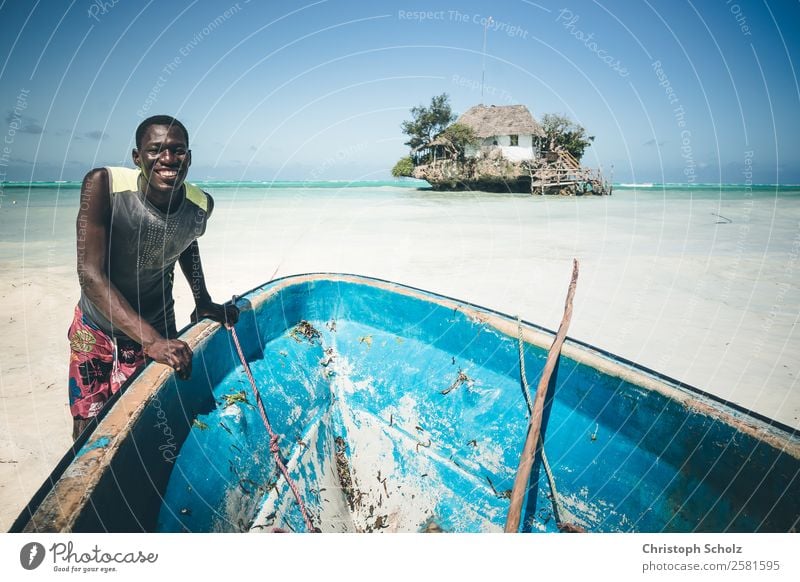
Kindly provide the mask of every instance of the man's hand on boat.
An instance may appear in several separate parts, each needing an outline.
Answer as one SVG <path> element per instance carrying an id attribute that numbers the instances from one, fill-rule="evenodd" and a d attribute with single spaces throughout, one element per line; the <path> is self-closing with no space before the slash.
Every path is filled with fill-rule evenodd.
<path id="1" fill-rule="evenodd" d="M 209 303 L 197 306 L 191 315 L 191 320 L 194 324 L 204 318 L 208 318 L 225 325 L 225 324 L 234 325 L 237 323 L 239 316 L 239 309 L 234 303 L 229 302 L 224 304 Z"/>
<path id="2" fill-rule="evenodd" d="M 192 368 L 192 358 L 193 354 L 191 349 L 186 342 L 175 339 L 167 339 L 161 338 L 143 346 L 144 352 L 148 357 L 160 363 L 168 365 L 174 368 L 180 379 L 185 380 L 190 379 Z"/>

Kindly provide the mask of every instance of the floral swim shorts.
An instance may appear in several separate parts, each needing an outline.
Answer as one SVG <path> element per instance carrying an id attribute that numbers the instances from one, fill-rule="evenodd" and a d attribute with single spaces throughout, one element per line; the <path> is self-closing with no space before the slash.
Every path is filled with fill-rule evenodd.
<path id="1" fill-rule="evenodd" d="M 97 415 L 111 396 L 119 391 L 122 384 L 146 363 L 141 345 L 129 339 L 112 338 L 98 328 L 84 316 L 79 306 L 76 306 L 74 318 L 68 332 L 70 345 L 69 380 L 69 394 L 70 412 L 75 419 L 88 419 Z"/>

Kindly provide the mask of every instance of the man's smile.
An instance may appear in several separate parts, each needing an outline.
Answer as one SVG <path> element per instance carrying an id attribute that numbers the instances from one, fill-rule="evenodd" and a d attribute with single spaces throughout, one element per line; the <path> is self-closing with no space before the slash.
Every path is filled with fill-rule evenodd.
<path id="1" fill-rule="evenodd" d="M 173 180 L 178 177 L 179 172 L 177 169 L 165 168 L 159 168 L 154 170 L 154 172 L 163 179 L 168 180 Z"/>

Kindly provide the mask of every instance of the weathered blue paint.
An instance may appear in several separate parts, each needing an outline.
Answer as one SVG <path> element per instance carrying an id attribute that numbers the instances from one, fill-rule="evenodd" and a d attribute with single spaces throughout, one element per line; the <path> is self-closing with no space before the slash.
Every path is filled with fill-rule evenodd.
<path id="1" fill-rule="evenodd" d="M 92 440 L 91 440 L 84 445 L 78 452 L 76 456 L 80 457 L 90 451 L 97 449 L 103 448 L 108 446 L 110 442 L 110 437 L 105 436 Z"/>
<path id="2" fill-rule="evenodd" d="M 351 530 L 353 524 L 325 524 L 316 469 L 332 469 L 336 435 L 347 440 L 351 460 L 361 443 L 349 442 L 342 409 L 358 423 L 370 420 L 391 435 L 396 475 L 381 475 L 389 481 L 414 475 L 416 496 L 433 491 L 438 501 L 424 511 L 447 531 L 497 530 L 502 524 L 527 424 L 527 411 L 520 388 L 517 341 L 448 307 L 364 285 L 319 281 L 283 290 L 258 310 L 243 315 L 254 320 L 246 342 L 264 347 L 251 366 L 276 429 L 281 435 L 284 457 L 299 456 L 294 472 L 304 485 L 304 495 L 322 529 Z M 789 529 L 797 509 L 797 461 L 707 416 L 686 410 L 680 403 L 562 357 L 546 424 L 545 445 L 565 507 L 590 531 L 701 531 Z M 289 513 L 270 512 L 262 525 L 302 529 L 302 522 L 282 481 L 275 492 L 276 477 L 264 432 L 243 373 L 237 367 L 215 389 L 216 407 L 197 418 L 206 428 L 193 428 L 181 451 L 160 512 L 160 531 L 247 530 L 260 503 L 272 497 L 282 497 Z M 540 470 L 524 518 L 525 530 L 555 531 L 549 488 Z M 336 390 L 335 363 L 322 364 L 329 349 L 350 367 L 349 383 L 362 387 L 351 391 Z M 526 367 L 534 387 L 547 351 L 527 346 Z M 321 336 L 312 341 L 292 339 L 290 332 L 300 320 L 308 320 Z M 376 506 L 358 529 L 379 529 L 390 520 Z M 360 476 L 362 487 L 381 492 L 377 474 Z M 225 406 L 225 394 L 246 393 L 248 402 Z M 411 410 L 402 409 L 403 397 L 414 403 Z M 762 479 L 773 489 L 767 501 Z M 421 529 L 424 522 L 405 525 L 405 529 Z M 469 380 L 457 383 L 461 371 Z"/>
<path id="3" fill-rule="evenodd" d="M 272 282 L 239 299 L 242 315 L 236 327 L 275 431 L 281 435 L 281 451 L 316 524 L 324 531 L 420 531 L 434 523 L 447 532 L 501 531 L 529 417 L 520 384 L 516 324 L 506 316 L 408 288 L 356 277 L 309 276 Z M 558 366 L 543 424 L 543 443 L 569 520 L 594 532 L 633 531 L 790 531 L 800 516 L 800 443 L 797 434 L 605 354 L 568 342 Z M 73 531 L 268 531 L 275 527 L 304 532 L 301 515 L 285 482 L 277 476 L 266 433 L 228 333 L 220 328 L 196 346 L 193 379 L 181 383 L 170 377 L 142 411 L 73 527 Z M 537 462 L 524 510 L 522 531 L 557 532 L 547 479 Z M 530 387 L 535 388 L 546 357 L 548 340 L 540 347 L 525 343 L 525 362 Z M 304 337 L 297 325 L 304 320 L 318 333 Z"/>

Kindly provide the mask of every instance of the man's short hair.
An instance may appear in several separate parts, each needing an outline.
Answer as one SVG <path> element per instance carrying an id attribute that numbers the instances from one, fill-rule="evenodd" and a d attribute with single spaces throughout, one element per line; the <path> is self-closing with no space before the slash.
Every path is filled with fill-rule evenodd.
<path id="1" fill-rule="evenodd" d="M 165 115 L 156 115 L 148 118 L 141 122 L 137 128 L 135 135 L 136 145 L 137 149 L 141 147 L 141 143 L 144 135 L 148 128 L 153 125 L 175 126 L 181 129 L 185 136 L 187 148 L 189 145 L 189 136 L 188 131 L 184 125 L 178 120 L 171 116 Z"/>

